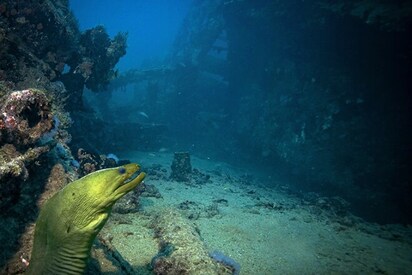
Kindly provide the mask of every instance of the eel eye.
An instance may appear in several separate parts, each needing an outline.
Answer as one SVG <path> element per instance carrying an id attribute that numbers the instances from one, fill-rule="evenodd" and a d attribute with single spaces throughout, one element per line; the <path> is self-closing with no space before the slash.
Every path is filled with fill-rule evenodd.
<path id="1" fill-rule="evenodd" d="M 118 170 L 120 174 L 124 174 L 126 171 L 127 170 L 123 167 L 120 167 Z"/>

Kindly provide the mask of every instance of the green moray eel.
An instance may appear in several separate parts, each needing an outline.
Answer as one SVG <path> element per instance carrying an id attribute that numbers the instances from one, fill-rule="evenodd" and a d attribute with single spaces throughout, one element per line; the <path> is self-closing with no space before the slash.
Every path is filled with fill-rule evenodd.
<path id="1" fill-rule="evenodd" d="M 120 167 L 101 170 L 90 174 L 69 184 L 48 200 L 42 208 L 36 223 L 32 253 L 27 273 L 36 275 L 47 274 L 83 274 L 86 267 L 93 241 L 106 222 L 115 202 L 143 181 L 146 173 L 141 173 L 133 179 L 133 175 L 141 168 L 136 164 L 128 164 Z"/>

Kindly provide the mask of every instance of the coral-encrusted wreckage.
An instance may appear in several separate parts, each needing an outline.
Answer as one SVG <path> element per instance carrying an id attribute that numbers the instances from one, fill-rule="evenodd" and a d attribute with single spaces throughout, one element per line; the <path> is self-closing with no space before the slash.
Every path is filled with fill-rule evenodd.
<path id="1" fill-rule="evenodd" d="M 38 90 L 30 89 L 27 90 L 10 92 L 3 101 L 0 107 L 1 112 L 0 121 L 0 143 L 2 146 L 0 149 L 0 180 L 1 184 L 0 195 L 1 200 L 0 207 L 3 210 L 11 205 L 18 199 L 19 190 L 22 182 L 27 180 L 30 174 L 25 166 L 37 160 L 41 155 L 51 149 L 47 146 L 36 146 L 42 137 L 46 135 L 53 127 L 53 119 L 51 109 L 51 104 L 44 93 Z"/>
<path id="2" fill-rule="evenodd" d="M 131 71 L 122 75 L 111 84 L 114 89 L 131 84 L 149 82 L 145 96 L 137 98 L 150 116 L 174 126 L 170 131 L 188 148 L 193 145 L 207 156 L 251 163 L 259 167 L 265 167 L 277 177 L 293 183 L 294 189 L 320 192 L 344 197 L 356 213 L 372 221 L 391 222 L 410 220 L 411 199 L 403 194 L 411 193 L 409 170 L 412 133 L 410 125 L 411 109 L 410 84 L 412 61 L 409 38 L 412 34 L 412 1 L 387 1 L 365 0 L 337 1 L 260 1 L 244 0 L 218 1 L 195 1 L 177 36 L 167 66 L 145 71 Z"/>
<path id="3" fill-rule="evenodd" d="M 166 64 L 147 70 L 132 70 L 117 77 L 116 64 L 126 52 L 127 33 L 120 33 L 111 39 L 102 25 L 81 32 L 66 0 L 29 1 L 1 0 L 0 5 L 0 223 L 7 226 L 0 226 L 0 274 L 23 274 L 29 261 L 34 221 L 42 204 L 67 183 L 98 169 L 115 166 L 117 161 L 100 153 L 112 149 L 142 147 L 161 149 L 164 132 L 169 131 L 183 148 L 193 148 L 210 157 L 264 167 L 275 175 L 288 180 L 294 189 L 316 191 L 344 197 L 358 214 L 373 221 L 386 222 L 410 222 L 410 174 L 412 134 L 410 124 L 411 110 L 410 84 L 412 59 L 409 40 L 412 35 L 412 1 L 366 0 L 334 1 L 311 1 L 195 0 L 178 34 Z M 155 272 L 177 271 L 183 261 L 182 270 L 190 269 L 191 263 L 186 263 L 186 255 L 165 245 L 152 262 Z M 145 94 L 134 98 L 129 110 L 108 108 L 112 93 L 130 86 L 137 85 Z M 191 169 L 188 155 L 181 155 L 174 165 L 173 179 L 187 181 L 196 176 L 196 171 Z M 98 99 L 92 112 L 83 94 L 84 88 L 92 90 Z M 179 246 L 182 240 L 168 238 L 168 233 L 157 227 L 159 240 Z M 126 211 L 136 211 L 138 193 L 128 198 Z M 182 227 L 181 235 L 192 234 L 194 244 L 199 239 L 191 227 Z M 136 116 L 154 123 L 140 123 L 125 116 Z M 219 271 L 222 267 L 212 263 L 206 267 Z M 166 225 L 176 222 L 166 218 L 158 222 Z M 200 246 L 197 252 L 207 256 Z"/>
<path id="4" fill-rule="evenodd" d="M 23 272 L 29 259 L 31 246 L 32 226 L 39 208 L 43 202 L 67 183 L 84 174 L 69 146 L 71 135 L 68 131 L 73 122 L 69 112 L 76 108 L 82 108 L 82 95 L 84 86 L 96 92 L 101 92 L 116 75 L 114 67 L 118 61 L 126 52 L 126 34 L 120 33 L 111 39 L 101 25 L 81 33 L 73 15 L 70 11 L 68 1 L 63 0 L 51 1 L 16 1 L 6 0 L 0 2 L 0 221 L 3 226 L 0 227 L 0 242 L 2 246 L 0 253 L 0 273 L 14 274 Z M 114 166 L 112 163 L 98 168 Z"/>
<path id="5" fill-rule="evenodd" d="M 28 90 L 16 91 L 9 94 L 4 101 L 0 110 L 1 112 L 0 130 L 2 131 L 0 137 L 0 142 L 15 143 L 24 146 L 38 142 L 41 137 L 51 130 L 54 124 L 50 101 L 42 91 L 33 89 L 26 89 Z"/>

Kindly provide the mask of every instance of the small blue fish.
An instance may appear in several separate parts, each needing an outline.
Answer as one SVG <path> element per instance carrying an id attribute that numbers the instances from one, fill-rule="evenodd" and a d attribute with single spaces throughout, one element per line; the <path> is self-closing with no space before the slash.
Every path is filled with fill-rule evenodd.
<path id="1" fill-rule="evenodd" d="M 146 118 L 147 119 L 149 119 L 149 116 L 144 112 L 142 111 L 138 113 L 140 115 Z"/>

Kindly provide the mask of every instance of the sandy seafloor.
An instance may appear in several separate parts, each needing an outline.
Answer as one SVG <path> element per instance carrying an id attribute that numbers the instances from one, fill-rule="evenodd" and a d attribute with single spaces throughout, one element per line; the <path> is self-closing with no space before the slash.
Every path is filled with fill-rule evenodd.
<path id="1" fill-rule="evenodd" d="M 178 208 L 179 204 L 189 201 L 195 203 L 197 209 L 208 209 L 217 204 L 218 214 L 211 215 L 201 214 L 190 222 L 196 223 L 206 247 L 211 251 L 218 250 L 236 260 L 241 266 L 240 274 L 412 274 L 412 228 L 399 225 L 383 226 L 367 223 L 355 217 L 337 214 L 336 208 L 333 212 L 325 198 L 318 198 L 313 201 L 307 201 L 292 195 L 280 182 L 271 187 L 264 186 L 265 175 L 257 175 L 254 171 L 237 168 L 224 163 L 201 159 L 191 156 L 192 167 L 210 176 L 210 181 L 200 185 L 189 185 L 167 179 L 152 179 L 150 174 L 146 177 L 145 183 L 156 186 L 163 198 L 140 197 L 140 211 L 136 213 L 122 214 L 114 213 L 101 233 L 113 236 L 112 243 L 125 259 L 130 262 L 137 274 L 150 274 L 146 268 L 159 249 L 153 230 L 150 226 L 152 213 L 164 208 Z M 170 175 L 170 168 L 173 158 L 173 153 L 159 153 L 127 152 L 118 157 L 140 163 L 145 168 L 154 164 L 159 165 Z M 183 210 L 182 215 L 188 215 Z"/>

